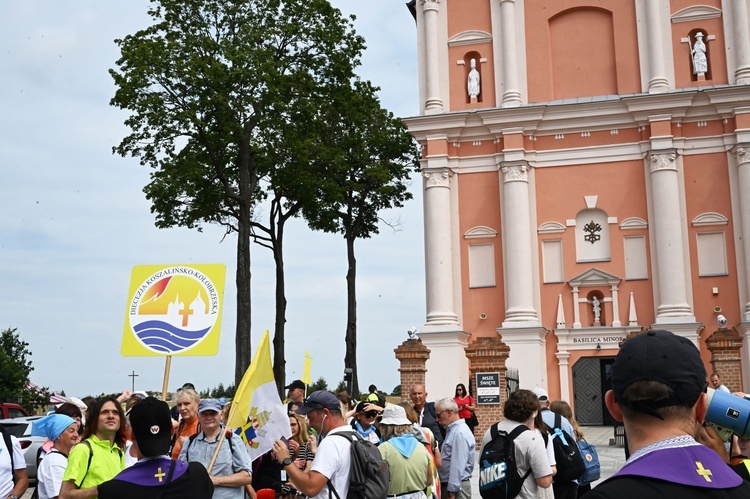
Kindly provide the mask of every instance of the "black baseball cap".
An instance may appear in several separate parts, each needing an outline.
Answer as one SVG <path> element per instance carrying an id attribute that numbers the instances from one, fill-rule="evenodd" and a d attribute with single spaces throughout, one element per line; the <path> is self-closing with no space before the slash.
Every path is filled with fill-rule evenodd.
<path id="1" fill-rule="evenodd" d="M 340 410 L 340 404 L 338 398 L 333 393 L 322 390 L 312 392 L 304 401 L 303 405 L 295 410 L 296 413 L 304 415 L 313 410 L 326 408 L 330 410 Z"/>
<path id="2" fill-rule="evenodd" d="M 300 380 L 294 380 L 294 381 L 289 384 L 289 385 L 285 386 L 285 389 L 289 390 L 294 389 L 300 389 L 304 390 L 305 388 L 305 384 Z"/>
<path id="3" fill-rule="evenodd" d="M 147 397 L 134 405 L 128 414 L 133 434 L 141 453 L 146 457 L 153 457 L 167 454 L 170 446 L 172 426 L 168 404 L 153 397 Z"/>
<path id="4" fill-rule="evenodd" d="M 706 389 L 706 371 L 698 349 L 690 340 L 665 330 L 648 330 L 633 337 L 625 342 L 618 353 L 612 368 L 612 387 L 616 401 L 638 411 L 660 417 L 656 409 L 669 406 L 679 405 L 692 406 Z M 633 383 L 646 380 L 656 381 L 669 387 L 675 392 L 672 396 L 656 400 L 645 400 L 631 401 L 624 397 L 625 390 Z"/>

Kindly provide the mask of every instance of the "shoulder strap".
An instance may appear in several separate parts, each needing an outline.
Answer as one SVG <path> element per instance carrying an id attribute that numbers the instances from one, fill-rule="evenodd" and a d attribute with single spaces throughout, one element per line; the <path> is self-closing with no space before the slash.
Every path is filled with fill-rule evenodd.
<path id="1" fill-rule="evenodd" d="M 10 435 L 6 429 L 0 424 L 0 431 L 2 434 L 8 453 L 10 457 L 11 467 L 11 472 L 13 484 L 15 486 L 17 482 L 17 478 L 15 474 L 14 462 L 13 455 L 12 441 Z"/>
<path id="2" fill-rule="evenodd" d="M 340 436 L 345 438 L 352 443 L 356 440 L 362 440 L 359 434 L 355 431 L 346 431 L 340 432 L 332 433 L 326 436 Z M 330 479 L 328 479 L 327 484 L 329 491 L 329 499 L 331 499 L 334 494 L 337 499 L 341 499 L 337 492 Z"/>
<path id="3" fill-rule="evenodd" d="M 554 426 L 554 428 L 558 428 L 562 429 L 562 417 L 559 413 L 555 413 Z"/>
<path id="4" fill-rule="evenodd" d="M 174 448 L 177 438 L 179 438 L 181 432 L 185 424 L 185 420 L 181 420 L 179 424 L 178 429 L 172 436 L 170 443 L 170 447 L 169 448 L 168 453 L 170 456 Z"/>
<path id="5" fill-rule="evenodd" d="M 233 456 L 233 449 L 232 438 L 233 432 L 229 431 L 231 430 L 226 430 L 225 436 L 225 440 L 227 440 L 229 446 L 230 452 Z"/>
<path id="6" fill-rule="evenodd" d="M 529 428 L 523 424 L 518 426 L 511 431 L 508 436 L 511 440 L 513 440 L 519 436 L 522 433 L 529 430 Z"/>
<path id="7" fill-rule="evenodd" d="M 167 476 L 166 481 L 159 494 L 156 499 L 160 499 L 162 497 L 172 480 L 175 468 L 175 460 L 170 459 L 171 462 L 170 465 L 169 471 Z"/>
<path id="8" fill-rule="evenodd" d="M 89 455 L 86 470 L 81 481 L 81 486 L 89 471 L 92 460 L 93 454 L 93 449 L 90 442 L 89 443 L 88 439 L 84 439 L 81 443 L 86 445 L 89 449 Z"/>
<path id="9" fill-rule="evenodd" d="M 498 426 L 499 423 L 494 423 L 490 428 L 490 434 L 491 440 L 493 440 L 498 437 L 499 433 Z"/>
<path id="10" fill-rule="evenodd" d="M 190 462 L 189 457 L 189 450 L 191 445 L 198 435 L 197 432 L 196 434 L 190 435 L 188 438 L 188 444 L 186 448 L 186 458 L 187 462 Z"/>

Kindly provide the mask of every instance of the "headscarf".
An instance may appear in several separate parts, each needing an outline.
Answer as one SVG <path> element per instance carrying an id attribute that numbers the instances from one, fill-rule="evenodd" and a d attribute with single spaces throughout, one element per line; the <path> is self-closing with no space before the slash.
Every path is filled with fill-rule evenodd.
<path id="1" fill-rule="evenodd" d="M 74 419 L 66 415 L 53 413 L 40 419 L 32 421 L 32 428 L 31 435 L 45 437 L 54 442 L 70 425 L 77 423 Z"/>

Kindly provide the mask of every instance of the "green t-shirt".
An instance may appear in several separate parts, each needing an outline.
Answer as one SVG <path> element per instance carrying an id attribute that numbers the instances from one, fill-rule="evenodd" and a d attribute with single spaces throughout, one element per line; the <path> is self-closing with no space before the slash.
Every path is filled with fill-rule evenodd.
<path id="1" fill-rule="evenodd" d="M 73 447 L 68 458 L 68 464 L 62 481 L 73 481 L 77 488 L 83 489 L 96 486 L 115 477 L 118 473 L 124 469 L 124 455 L 121 449 L 115 444 L 110 445 L 109 440 L 102 441 L 93 435 L 87 439 L 91 447 L 82 442 Z M 91 463 L 89 467 L 89 456 L 91 452 Z"/>

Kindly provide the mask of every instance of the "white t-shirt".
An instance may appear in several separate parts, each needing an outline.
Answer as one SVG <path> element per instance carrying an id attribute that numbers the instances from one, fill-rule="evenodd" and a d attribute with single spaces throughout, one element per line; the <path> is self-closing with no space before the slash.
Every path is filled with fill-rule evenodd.
<path id="1" fill-rule="evenodd" d="M 11 469 L 11 462 L 10 455 L 6 447 L 4 438 L 0 437 L 0 497 L 5 497 L 13 491 L 13 472 Z M 11 435 L 14 469 L 26 469 L 26 462 L 17 437 Z"/>
<path id="2" fill-rule="evenodd" d="M 349 486 L 349 477 L 351 462 L 351 442 L 341 436 L 335 436 L 334 433 L 345 432 L 352 432 L 352 427 L 342 426 L 332 430 L 321 440 L 311 467 L 311 471 L 317 471 L 330 480 L 340 499 L 346 499 Z M 309 499 L 329 499 L 328 486 L 326 483 L 321 491 Z"/>
<path id="3" fill-rule="evenodd" d="M 59 495 L 64 474 L 68 460 L 64 455 L 54 450 L 46 454 L 38 468 L 37 473 L 37 483 L 39 499 L 50 499 Z"/>
<path id="4" fill-rule="evenodd" d="M 129 468 L 139 461 L 137 456 L 131 455 L 131 453 L 133 442 L 130 440 L 128 440 L 125 445 L 124 449 L 125 463 L 125 468 Z"/>
<path id="5" fill-rule="evenodd" d="M 535 479 L 550 475 L 552 472 L 542 436 L 534 431 L 524 431 L 514 439 L 516 463 L 520 475 L 525 475 L 528 470 L 533 470 L 523 483 L 523 486 L 517 497 L 521 499 L 535 499 L 540 495 Z M 498 429 L 510 433 L 521 423 L 509 420 L 505 420 L 498 423 Z M 483 448 L 490 439 L 490 428 L 485 432 L 480 449 Z"/>

